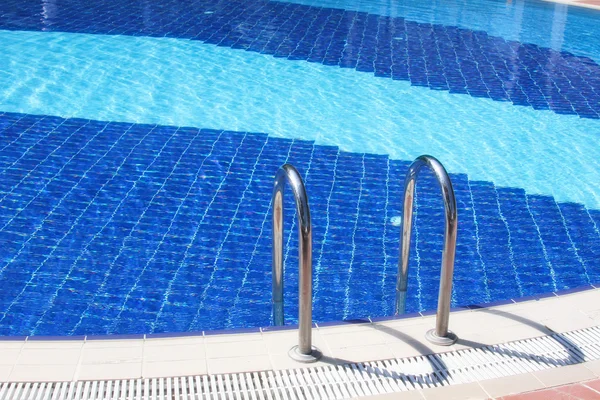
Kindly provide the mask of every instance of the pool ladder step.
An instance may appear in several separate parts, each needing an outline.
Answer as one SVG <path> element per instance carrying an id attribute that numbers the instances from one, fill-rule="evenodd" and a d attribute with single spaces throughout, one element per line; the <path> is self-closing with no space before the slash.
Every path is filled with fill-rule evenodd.
<path id="1" fill-rule="evenodd" d="M 321 356 L 321 352 L 312 345 L 312 227 L 307 192 L 301 176 L 295 167 L 290 164 L 283 164 L 276 173 L 272 198 L 273 210 L 272 266 L 273 273 L 272 302 L 273 321 L 276 326 L 284 325 L 283 264 L 283 202 L 285 183 L 289 184 L 294 196 L 299 225 L 299 344 L 288 351 L 290 357 L 298 361 L 308 363 L 317 361 Z M 434 157 L 427 155 L 420 155 L 410 166 L 405 177 L 402 231 L 396 290 L 395 314 L 405 313 L 408 276 L 408 265 L 412 228 L 413 206 L 416 183 L 420 171 L 425 167 L 432 170 L 439 184 L 443 198 L 445 213 L 445 229 L 438 303 L 435 328 L 427 332 L 426 337 L 432 343 L 445 346 L 454 344 L 458 337 L 448 329 L 458 222 L 456 200 L 451 180 L 443 165 Z"/>

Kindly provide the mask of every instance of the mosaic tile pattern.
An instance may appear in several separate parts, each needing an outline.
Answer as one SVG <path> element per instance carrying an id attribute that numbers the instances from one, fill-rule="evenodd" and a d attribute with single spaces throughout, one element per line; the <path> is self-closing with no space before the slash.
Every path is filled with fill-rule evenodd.
<path id="1" fill-rule="evenodd" d="M 455 27 L 414 22 L 404 19 L 343 10 L 269 1 L 205 0 L 181 3 L 173 0 L 163 0 L 151 3 L 127 0 L 116 3 L 106 0 L 96 2 L 93 6 L 82 0 L 68 0 L 43 8 L 39 3 L 22 0 L 4 0 L 0 6 L 0 29 L 58 31 L 103 34 L 162 36 L 200 40 L 206 43 L 268 54 L 292 60 L 304 60 L 371 73 L 376 76 L 409 81 L 414 85 L 490 99 L 587 118 L 600 118 L 600 66 L 589 58 L 492 36 L 484 32 Z"/>
<path id="2" fill-rule="evenodd" d="M 348 153 L 306 141 L 273 138 L 263 134 L 108 122 L 0 113 L 0 335 L 60 335 L 169 332 L 270 325 L 271 214 L 270 199 L 275 170 L 286 161 L 294 164 L 307 180 L 313 222 L 315 320 L 323 321 L 391 315 L 394 296 L 400 228 L 391 222 L 400 215 L 404 177 L 409 163 L 380 155 Z M 552 197 L 527 195 L 522 189 L 497 187 L 491 182 L 471 181 L 466 175 L 452 174 L 459 210 L 459 231 L 453 300 L 455 305 L 475 304 L 571 288 L 600 281 L 600 210 L 589 210 L 578 204 L 556 203 Z M 425 173 L 418 186 L 410 276 L 409 311 L 435 309 L 443 233 L 443 212 L 438 185 Z M 297 227 L 293 226 L 293 204 L 288 192 L 286 227 L 286 316 L 291 323 L 297 314 Z"/>

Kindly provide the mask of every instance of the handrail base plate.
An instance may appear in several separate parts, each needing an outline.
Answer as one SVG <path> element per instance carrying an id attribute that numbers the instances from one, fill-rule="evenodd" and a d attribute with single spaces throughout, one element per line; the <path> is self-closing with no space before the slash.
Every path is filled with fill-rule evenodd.
<path id="1" fill-rule="evenodd" d="M 322 356 L 322 352 L 317 348 L 311 345 L 311 354 L 303 354 L 299 352 L 299 346 L 294 346 L 289 350 L 288 355 L 294 360 L 298 362 L 305 363 L 313 363 L 319 360 Z"/>
<path id="2" fill-rule="evenodd" d="M 446 336 L 438 336 L 435 331 L 435 329 L 432 329 L 427 332 L 425 336 L 428 341 L 436 345 L 443 346 L 449 346 L 455 344 L 458 339 L 457 335 L 450 331 L 448 331 Z"/>

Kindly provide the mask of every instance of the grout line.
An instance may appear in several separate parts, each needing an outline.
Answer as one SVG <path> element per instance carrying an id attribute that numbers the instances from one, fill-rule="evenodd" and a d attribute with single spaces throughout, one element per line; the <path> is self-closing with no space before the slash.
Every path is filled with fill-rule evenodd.
<path id="1" fill-rule="evenodd" d="M 489 399 L 494 399 L 494 397 L 490 395 L 490 394 L 481 383 L 481 381 L 476 381 L 478 385 L 486 395 L 488 398 Z M 492 378 L 495 379 L 502 379 L 500 378 Z"/>
<path id="2" fill-rule="evenodd" d="M 28 339 L 28 337 L 26 337 L 19 349 L 18 355 L 15 361 L 11 367 L 6 381 L 7 383 L 11 382 L 11 378 L 13 373 L 21 358 L 23 350 Z"/>
<path id="3" fill-rule="evenodd" d="M 81 370 L 83 362 L 83 356 L 84 350 L 86 347 L 87 340 L 87 336 L 86 336 L 80 348 L 80 351 L 78 359 L 75 370 L 73 376 L 73 382 L 78 381 L 78 380 Z"/>
<path id="4" fill-rule="evenodd" d="M 205 331 L 202 331 L 203 344 L 204 350 L 204 360 L 206 368 L 207 374 L 210 374 L 211 372 L 209 366 L 209 361 L 207 343 L 206 338 Z"/>
<path id="5" fill-rule="evenodd" d="M 600 375 L 591 369 L 586 365 L 589 361 L 587 361 L 582 364 L 588 371 L 589 371 L 594 375 L 596 376 L 596 380 L 597 378 L 600 383 Z"/>
<path id="6" fill-rule="evenodd" d="M 146 334 L 143 335 L 142 343 L 142 347 L 141 364 L 140 372 L 141 374 L 141 378 L 144 378 L 145 376 L 145 365 L 144 358 L 145 360 L 146 341 Z"/>
<path id="7" fill-rule="evenodd" d="M 591 390 L 596 393 L 600 394 L 600 391 L 597 390 L 587 385 L 587 383 L 591 382 L 592 381 L 587 381 L 583 383 L 581 383 L 579 384 Z M 600 381 L 600 380 L 596 380 L 599 381 Z"/>

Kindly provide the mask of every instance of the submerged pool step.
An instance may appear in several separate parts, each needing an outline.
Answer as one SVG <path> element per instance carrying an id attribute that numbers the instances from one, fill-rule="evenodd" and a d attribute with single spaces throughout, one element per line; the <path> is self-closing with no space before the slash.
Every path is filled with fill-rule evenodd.
<path id="1" fill-rule="evenodd" d="M 401 204 L 405 174 L 410 162 L 379 155 L 343 152 L 337 147 L 317 145 L 309 141 L 276 138 L 264 134 L 83 120 L 4 113 L 0 115 L 0 245 L 0 335 L 45 335 L 170 332 L 270 325 L 271 199 L 274 172 L 286 161 L 297 166 L 306 183 L 313 219 L 315 319 L 321 321 L 383 316 L 392 314 L 399 247 Z M 526 194 L 522 189 L 497 187 L 491 182 L 471 181 L 467 175 L 450 173 L 457 197 L 459 224 L 454 287 L 455 304 L 466 305 L 539 294 L 600 282 L 600 212 L 578 204 L 558 203 L 551 197 Z M 408 304 L 408 311 L 431 310 L 436 306 L 443 233 L 443 211 L 438 185 L 426 169 L 417 186 Z M 297 317 L 297 270 L 289 267 L 286 280 L 288 322 Z M 286 218 L 286 265 L 297 264 L 296 226 L 292 218 Z M 285 203 L 286 212 L 293 214 L 292 198 Z"/>

